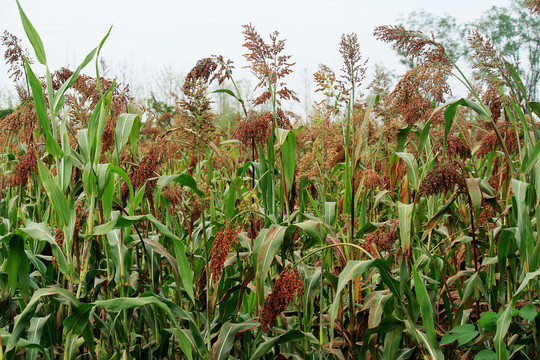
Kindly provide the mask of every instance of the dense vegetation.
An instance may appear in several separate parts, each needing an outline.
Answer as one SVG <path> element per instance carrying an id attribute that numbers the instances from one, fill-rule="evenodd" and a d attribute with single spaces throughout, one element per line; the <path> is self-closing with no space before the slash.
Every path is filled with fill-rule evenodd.
<path id="1" fill-rule="evenodd" d="M 175 107 L 153 101 L 144 116 L 125 86 L 99 76 L 99 54 L 108 34 L 76 70 L 49 71 L 42 41 L 21 8 L 21 19 L 38 63 L 45 67 L 45 78 L 35 76 L 31 59 L 14 35 L 4 34 L 3 41 L 21 102 L 17 109 L 3 113 L 0 121 L 1 173 L 0 182 L 0 359 L 112 359 L 143 358 L 194 359 L 445 359 L 534 359 L 540 355 L 539 277 L 540 273 L 540 132 L 537 122 L 540 104 L 530 100 L 515 65 L 507 62 L 478 30 L 467 34 L 478 76 L 470 83 L 437 40 L 399 26 L 381 26 L 373 34 L 406 56 L 413 66 L 391 90 L 387 76 L 381 70 L 369 87 L 370 95 L 358 96 L 367 70 L 355 34 L 343 35 L 339 47 L 344 62 L 340 75 L 323 66 L 313 76 L 324 99 L 313 106 L 315 114 L 307 126 L 296 127 L 293 115 L 282 109 L 285 102 L 297 100 L 297 94 L 284 83 L 293 66 L 277 31 L 266 42 L 251 25 L 244 25 L 246 57 L 257 80 L 251 111 L 234 82 L 231 63 L 219 55 L 200 60 L 187 76 Z M 241 111 L 224 126 L 212 111 L 209 84 L 232 84 L 215 92 L 236 102 Z M 469 97 L 451 101 L 450 77 L 460 79 L 470 92 Z M 80 71 L 95 60 L 96 76 L 80 75 Z M 262 104 L 270 111 L 256 110 Z"/>

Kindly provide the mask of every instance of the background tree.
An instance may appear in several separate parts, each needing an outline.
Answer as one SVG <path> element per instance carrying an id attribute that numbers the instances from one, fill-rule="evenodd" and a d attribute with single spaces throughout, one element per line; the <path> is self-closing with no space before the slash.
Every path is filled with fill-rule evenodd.
<path id="1" fill-rule="evenodd" d="M 405 28 L 419 30 L 429 36 L 433 35 L 437 41 L 444 45 L 449 55 L 455 60 L 464 59 L 470 67 L 475 62 L 467 46 L 467 32 L 476 29 L 489 38 L 499 53 L 517 68 L 531 99 L 537 98 L 540 75 L 540 24 L 540 19 L 537 14 L 532 14 L 525 1 L 514 0 L 508 6 L 500 7 L 495 6 L 485 12 L 477 19 L 468 23 L 460 23 L 450 15 L 439 16 L 425 11 L 409 13 L 407 19 L 397 19 Z M 403 56 L 402 63 L 411 67 L 415 66 Z"/>
<path id="2" fill-rule="evenodd" d="M 433 35 L 437 41 L 444 45 L 447 53 L 456 61 L 462 58 L 467 57 L 469 53 L 466 41 L 466 36 L 467 28 L 466 24 L 459 23 L 456 18 L 448 14 L 441 16 L 423 10 L 412 12 L 408 14 L 406 19 L 402 18 L 397 20 L 399 24 L 410 30 L 420 30 L 426 35 L 431 37 Z M 401 63 L 411 68 L 417 66 L 401 52 Z"/>
<path id="3" fill-rule="evenodd" d="M 530 98 L 535 99 L 537 98 L 540 75 L 540 18 L 535 14 L 531 14 L 524 1 L 514 1 L 509 7 L 493 7 L 482 15 L 480 19 L 470 24 L 471 25 L 478 28 L 480 32 L 488 36 L 502 56 L 517 68 L 521 76 Z"/>

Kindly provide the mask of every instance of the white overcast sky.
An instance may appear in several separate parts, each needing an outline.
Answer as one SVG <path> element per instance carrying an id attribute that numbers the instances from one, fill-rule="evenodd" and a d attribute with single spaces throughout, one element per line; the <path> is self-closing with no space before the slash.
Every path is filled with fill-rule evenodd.
<path id="1" fill-rule="evenodd" d="M 398 61 L 390 45 L 375 40 L 372 35 L 375 26 L 395 24 L 398 17 L 423 9 L 439 15 L 450 14 L 462 22 L 477 19 L 483 11 L 493 6 L 507 6 L 511 0 L 456 0 L 452 1 L 426 0 L 381 0 L 377 1 L 357 0 L 274 0 L 270 1 L 240 0 L 173 1 L 169 0 L 107 0 L 20 0 L 21 5 L 43 40 L 51 72 L 67 64 L 74 68 L 98 43 L 112 24 L 113 30 L 102 51 L 102 57 L 114 68 L 115 64 L 126 64 L 137 81 L 149 81 L 145 78 L 166 65 L 184 75 L 200 58 L 219 53 L 234 61 L 237 69 L 246 65 L 242 55 L 246 52 L 243 48 L 242 24 L 252 23 L 263 37 L 277 29 L 283 38 L 287 39 L 285 53 L 291 54 L 296 75 L 288 81 L 300 93 L 301 74 L 307 72 L 310 76 L 321 62 L 337 71 L 341 68 L 338 46 L 341 34 L 355 32 L 358 36 L 362 52 L 372 69 L 375 63 L 381 63 L 390 69 L 399 69 Z M 15 0 L 0 0 L 0 31 L 7 30 L 24 39 L 24 44 L 31 49 L 22 27 Z M 12 87 L 6 73 L 8 69 L 1 57 L 0 62 L 0 91 Z M 41 65 L 33 64 L 35 71 L 40 72 Z M 250 77 L 248 73 L 240 71 L 241 77 Z M 92 67 L 87 67 L 87 73 L 92 74 Z"/>

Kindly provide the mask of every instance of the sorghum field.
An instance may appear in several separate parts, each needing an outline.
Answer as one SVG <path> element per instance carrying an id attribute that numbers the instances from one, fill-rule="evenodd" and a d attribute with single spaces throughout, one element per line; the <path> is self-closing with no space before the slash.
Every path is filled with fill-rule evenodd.
<path id="1" fill-rule="evenodd" d="M 380 26 L 373 31 L 376 38 L 391 45 L 414 64 L 391 89 L 383 73 L 369 86 L 369 93 L 359 96 L 359 86 L 365 81 L 366 65 L 355 34 L 344 34 L 338 44 L 344 67 L 337 73 L 324 66 L 314 74 L 318 92 L 324 95 L 308 124 L 301 126 L 281 104 L 298 98 L 285 82 L 293 67 L 278 32 L 263 38 L 251 24 L 243 27 L 245 55 L 258 81 L 248 108 L 235 83 L 232 63 L 219 55 L 200 60 L 187 75 L 175 108 L 135 107 L 127 85 L 100 76 L 98 61 L 106 36 L 77 69 L 48 69 L 45 47 L 20 5 L 20 17 L 33 51 L 23 50 L 17 37 L 6 32 L 2 37 L 6 60 L 17 85 L 21 104 L 12 112 L 2 112 L 0 123 L 0 359 L 539 359 L 540 349 L 540 222 L 540 103 L 530 101 L 518 71 L 497 52 L 489 39 L 476 30 L 467 35 L 479 76 L 468 80 L 435 38 L 398 26 Z M 209 95 L 210 84 L 230 84 L 214 92 L 242 108 L 227 128 L 220 125 Z M 451 99 L 450 78 L 459 79 L 469 91 L 468 98 Z M 79 74 L 82 68 L 95 66 L 95 76 Z M 36 77 L 36 68 L 44 69 L 45 77 Z M 536 17 L 540 4 L 529 6 Z"/>

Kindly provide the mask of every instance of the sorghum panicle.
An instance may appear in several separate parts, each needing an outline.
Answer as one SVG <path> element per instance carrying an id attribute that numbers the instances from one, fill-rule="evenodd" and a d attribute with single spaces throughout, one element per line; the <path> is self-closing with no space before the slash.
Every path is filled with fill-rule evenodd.
<path id="1" fill-rule="evenodd" d="M 289 266 L 284 269 L 276 281 L 272 292 L 266 299 L 260 318 L 263 331 L 267 332 L 270 327 L 274 326 L 276 318 L 286 309 L 288 305 L 295 297 L 299 297 L 303 290 L 303 282 L 296 268 Z"/>

